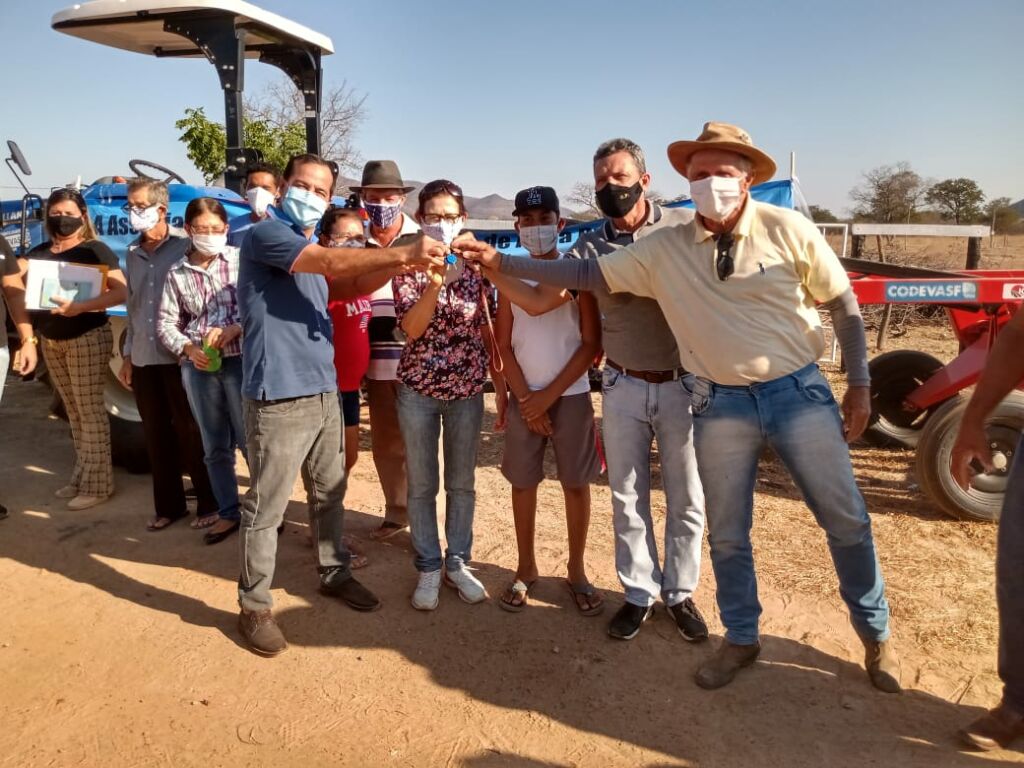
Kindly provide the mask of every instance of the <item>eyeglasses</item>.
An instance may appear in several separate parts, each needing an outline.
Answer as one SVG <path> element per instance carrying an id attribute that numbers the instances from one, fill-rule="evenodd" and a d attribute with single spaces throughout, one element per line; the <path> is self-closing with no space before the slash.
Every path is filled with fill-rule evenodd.
<path id="1" fill-rule="evenodd" d="M 719 280 L 725 282 L 734 272 L 735 268 L 734 259 L 730 252 L 734 242 L 732 234 L 727 232 L 717 236 L 715 239 L 716 263 L 716 270 Z"/>
<path id="2" fill-rule="evenodd" d="M 428 183 L 421 189 L 419 195 L 420 199 L 427 197 L 432 197 L 442 193 L 446 193 L 456 198 L 462 199 L 463 195 L 462 189 L 456 183 L 444 179 L 440 179 Z"/>
<path id="3" fill-rule="evenodd" d="M 134 205 L 127 203 L 122 206 L 121 210 L 125 213 L 130 213 L 134 212 L 137 214 L 141 214 L 150 209 L 157 206 L 159 204 L 152 204 L 148 206 L 142 206 Z"/>
<path id="4" fill-rule="evenodd" d="M 346 248 L 360 248 L 365 247 L 366 241 L 364 237 L 349 237 L 336 239 L 332 238 L 328 240 L 328 247 L 335 248 L 345 247 Z"/>
<path id="5" fill-rule="evenodd" d="M 443 221 L 447 223 L 452 224 L 459 222 L 463 218 L 461 214 L 423 214 L 421 218 L 424 223 L 434 225 L 441 223 Z"/>

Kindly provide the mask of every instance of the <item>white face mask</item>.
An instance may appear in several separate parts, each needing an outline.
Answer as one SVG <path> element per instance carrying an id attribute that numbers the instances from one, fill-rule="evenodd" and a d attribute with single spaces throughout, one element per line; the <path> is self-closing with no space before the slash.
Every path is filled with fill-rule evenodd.
<path id="1" fill-rule="evenodd" d="M 522 245 L 532 256 L 539 256 L 547 254 L 556 248 L 559 231 L 557 224 L 546 224 L 535 226 L 524 226 L 520 228 L 519 234 Z"/>
<path id="2" fill-rule="evenodd" d="M 192 243 L 196 251 L 205 256 L 214 256 L 223 252 L 227 244 L 228 234 L 196 234 L 191 237 Z"/>
<path id="3" fill-rule="evenodd" d="M 464 219 L 460 218 L 453 222 L 442 220 L 436 224 L 422 224 L 421 229 L 425 235 L 441 242 L 448 248 L 464 227 Z"/>
<path id="4" fill-rule="evenodd" d="M 261 218 L 266 217 L 267 208 L 272 205 L 275 199 L 274 195 L 262 187 L 255 187 L 248 190 L 246 194 L 246 198 L 254 214 Z"/>
<path id="5" fill-rule="evenodd" d="M 159 205 L 153 205 L 138 212 L 134 209 L 129 211 L 129 221 L 131 228 L 140 233 L 149 231 L 158 225 L 159 221 Z"/>
<path id="6" fill-rule="evenodd" d="M 739 177 L 710 176 L 704 179 L 690 182 L 690 195 L 699 214 L 708 219 L 716 221 L 723 221 L 731 215 L 743 199 L 742 183 L 743 179 Z"/>

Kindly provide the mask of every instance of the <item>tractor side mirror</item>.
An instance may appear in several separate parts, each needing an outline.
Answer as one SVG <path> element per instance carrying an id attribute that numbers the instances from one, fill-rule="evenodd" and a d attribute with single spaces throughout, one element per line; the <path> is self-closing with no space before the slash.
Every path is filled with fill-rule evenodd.
<path id="1" fill-rule="evenodd" d="M 31 175 L 32 171 L 28 163 L 16 142 L 8 139 L 7 143 L 11 154 L 10 158 L 24 175 Z"/>

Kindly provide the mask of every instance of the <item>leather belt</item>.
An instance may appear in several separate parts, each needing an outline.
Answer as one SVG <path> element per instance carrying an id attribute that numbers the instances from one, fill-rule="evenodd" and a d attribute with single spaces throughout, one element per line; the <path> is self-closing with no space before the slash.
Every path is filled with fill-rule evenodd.
<path id="1" fill-rule="evenodd" d="M 619 365 L 610 359 L 606 359 L 606 365 L 619 372 L 631 377 L 645 381 L 649 383 L 658 384 L 667 382 L 677 380 L 686 373 L 685 369 L 681 367 L 672 370 L 662 371 L 640 371 L 627 369 Z"/>

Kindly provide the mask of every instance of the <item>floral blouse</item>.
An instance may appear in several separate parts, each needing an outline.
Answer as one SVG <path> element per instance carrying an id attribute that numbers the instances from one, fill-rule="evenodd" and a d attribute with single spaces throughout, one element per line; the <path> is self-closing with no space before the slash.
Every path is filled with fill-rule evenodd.
<path id="1" fill-rule="evenodd" d="M 398 373 L 399 380 L 418 394 L 442 400 L 466 399 L 482 392 L 488 374 L 489 357 L 480 329 L 488 323 L 483 304 L 483 294 L 486 293 L 489 311 L 494 314 L 493 289 L 476 269 L 466 268 L 458 280 L 440 289 L 434 314 L 424 334 L 417 339 L 408 341 L 402 352 Z M 392 283 L 397 321 L 400 325 L 405 315 L 419 300 L 427 288 L 428 278 L 423 272 L 396 276 Z"/>

